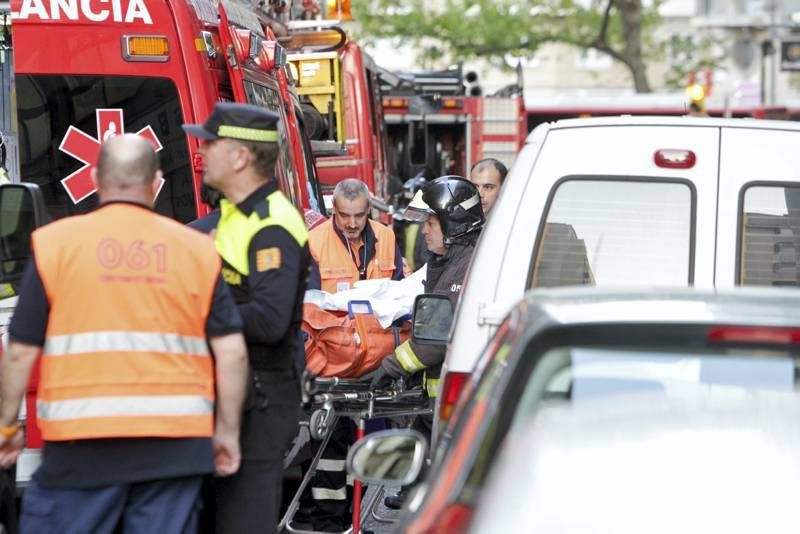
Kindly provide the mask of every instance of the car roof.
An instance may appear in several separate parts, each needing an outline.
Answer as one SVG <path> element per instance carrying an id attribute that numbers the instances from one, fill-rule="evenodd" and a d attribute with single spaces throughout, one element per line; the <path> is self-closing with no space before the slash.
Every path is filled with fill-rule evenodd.
<path id="1" fill-rule="evenodd" d="M 800 290 L 793 288 L 738 288 L 731 290 L 703 290 L 691 288 L 656 288 L 614 289 L 584 286 L 568 288 L 536 289 L 529 291 L 515 309 L 521 315 L 526 326 L 535 321 L 539 322 L 544 316 L 553 322 L 565 325 L 575 324 L 632 323 L 728 324 L 766 326 L 800 326 Z"/>
<path id="2" fill-rule="evenodd" d="M 550 130 L 581 127 L 616 126 L 671 126 L 694 127 L 718 127 L 800 131 L 800 123 L 792 121 L 768 120 L 760 120 L 745 118 L 723 118 L 676 116 L 641 116 L 622 115 L 611 117 L 599 117 L 568 119 L 560 120 L 550 124 Z"/>
<path id="3" fill-rule="evenodd" d="M 479 532 L 498 517 L 504 517 L 504 532 L 528 532 L 541 529 L 550 532 L 632 533 L 645 531 L 666 532 L 791 532 L 796 529 L 792 499 L 800 489 L 800 456 L 794 452 L 800 445 L 800 405 L 796 396 L 775 393 L 736 398 L 713 404 L 704 399 L 650 399 L 631 402 L 627 399 L 594 404 L 544 407 L 536 416 L 510 433 L 482 495 L 473 531 Z"/>

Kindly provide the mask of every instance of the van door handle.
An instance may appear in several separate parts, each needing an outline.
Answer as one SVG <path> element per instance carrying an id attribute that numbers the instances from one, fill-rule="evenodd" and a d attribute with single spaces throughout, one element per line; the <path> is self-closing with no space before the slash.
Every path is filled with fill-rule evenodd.
<path id="1" fill-rule="evenodd" d="M 484 302 L 479 304 L 478 309 L 478 326 L 499 326 L 503 320 L 508 311 L 508 307 L 499 305 L 500 304 L 494 302 L 488 303 Z"/>

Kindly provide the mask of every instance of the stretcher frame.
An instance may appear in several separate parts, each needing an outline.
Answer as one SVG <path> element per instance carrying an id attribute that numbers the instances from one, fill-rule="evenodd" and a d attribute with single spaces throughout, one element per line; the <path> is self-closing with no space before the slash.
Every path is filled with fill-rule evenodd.
<path id="1" fill-rule="evenodd" d="M 364 438 L 366 421 L 377 418 L 393 418 L 432 414 L 430 401 L 423 389 L 406 389 L 403 379 L 398 379 L 391 387 L 371 389 L 370 383 L 359 379 L 323 378 L 308 376 L 303 379 L 303 400 L 308 407 L 309 419 L 301 423 L 301 433 L 307 433 L 307 437 L 322 440 L 314 457 L 278 526 L 278 532 L 289 532 L 295 534 L 311 534 L 315 531 L 294 529 L 291 524 L 304 491 L 316 472 L 318 464 L 330 439 L 337 421 L 342 417 L 350 417 L 356 424 L 356 440 Z M 362 481 L 353 480 L 353 512 L 351 529 L 345 532 L 358 534 L 361 530 L 361 517 Z M 305 442 L 301 435 L 284 460 L 284 467 L 290 465 Z M 376 516 L 373 511 L 373 517 L 380 522 L 388 522 Z M 370 509 L 376 504 L 377 498 L 370 501 Z"/>

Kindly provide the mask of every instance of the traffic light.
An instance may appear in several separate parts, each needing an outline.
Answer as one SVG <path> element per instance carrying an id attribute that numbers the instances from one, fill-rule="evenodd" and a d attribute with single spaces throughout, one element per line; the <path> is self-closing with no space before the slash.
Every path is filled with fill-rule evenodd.
<path id="1" fill-rule="evenodd" d="M 326 14 L 325 18 L 344 21 L 349 21 L 353 20 L 351 12 L 351 4 L 350 0 L 326 0 L 327 6 Z"/>

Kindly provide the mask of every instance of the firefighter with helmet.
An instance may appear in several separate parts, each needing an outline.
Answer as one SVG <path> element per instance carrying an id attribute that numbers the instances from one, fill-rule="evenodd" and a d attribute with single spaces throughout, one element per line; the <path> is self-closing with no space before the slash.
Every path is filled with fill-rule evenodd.
<path id="1" fill-rule="evenodd" d="M 419 221 L 423 224 L 422 230 L 428 250 L 426 254 L 427 270 L 424 286 L 425 292 L 447 295 L 455 308 L 480 231 L 485 221 L 478 190 L 468 179 L 458 176 L 442 176 L 428 183 L 417 192 L 404 213 L 406 218 Z M 424 372 L 424 386 L 430 398 L 436 397 L 439 389 L 439 377 L 446 350 L 442 345 L 419 345 L 409 339 L 383 360 L 381 367 L 369 375 L 373 389 L 401 377 L 406 378 L 416 373 Z M 418 417 L 414 424 L 415 428 L 429 435 L 432 419 L 429 415 Z M 386 497 L 386 505 L 393 508 L 401 508 L 404 495 L 402 491 L 398 496 Z"/>

